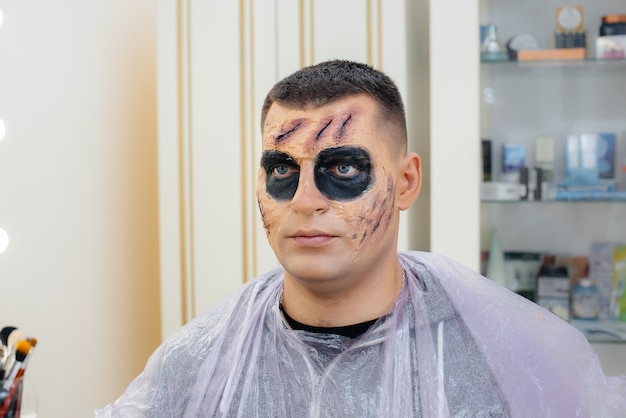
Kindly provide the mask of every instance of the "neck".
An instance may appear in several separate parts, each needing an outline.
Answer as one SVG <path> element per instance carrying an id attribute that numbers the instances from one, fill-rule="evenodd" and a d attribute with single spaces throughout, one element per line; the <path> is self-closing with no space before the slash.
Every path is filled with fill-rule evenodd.
<path id="1" fill-rule="evenodd" d="M 402 288 L 403 280 L 403 271 L 395 258 L 393 264 L 373 272 L 356 272 L 349 277 L 338 278 L 332 281 L 332 285 L 321 286 L 316 283 L 312 284 L 302 281 L 286 272 L 282 300 L 283 308 L 290 317 L 303 324 L 318 327 L 338 327 L 352 325 L 376 319 L 387 314 L 391 311 Z"/>

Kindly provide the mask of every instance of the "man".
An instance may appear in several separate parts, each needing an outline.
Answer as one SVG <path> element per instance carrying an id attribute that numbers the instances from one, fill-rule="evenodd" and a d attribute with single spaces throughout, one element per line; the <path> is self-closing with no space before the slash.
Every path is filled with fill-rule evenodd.
<path id="1" fill-rule="evenodd" d="M 386 75 L 365 65 L 344 61 L 332 61 L 302 69 L 276 84 L 266 98 L 261 116 L 263 151 L 260 164 L 257 196 L 267 237 L 282 267 L 252 281 L 211 311 L 192 321 L 155 351 L 146 368 L 117 401 L 96 416 L 133 417 L 210 417 L 217 416 L 302 417 L 517 416 L 530 417 L 617 416 L 626 411 L 626 378 L 605 378 L 593 351 L 581 334 L 548 312 L 444 257 L 422 253 L 397 253 L 399 212 L 408 208 L 419 194 L 421 179 L 420 158 L 407 150 L 405 114 L 397 87 Z"/>

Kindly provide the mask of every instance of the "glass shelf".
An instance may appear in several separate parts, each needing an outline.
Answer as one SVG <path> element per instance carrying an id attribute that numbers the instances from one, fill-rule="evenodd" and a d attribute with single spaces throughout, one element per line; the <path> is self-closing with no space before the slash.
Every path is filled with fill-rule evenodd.
<path id="1" fill-rule="evenodd" d="M 626 205 L 626 200 L 622 199 L 575 199 L 565 200 L 563 199 L 545 200 L 491 200 L 482 199 L 480 203 L 487 204 L 551 204 L 566 203 L 564 204 L 581 203 L 609 203 L 613 204 L 618 203 L 625 203 Z"/>
<path id="2" fill-rule="evenodd" d="M 626 68 L 626 59 L 604 59 L 589 58 L 582 60 L 546 60 L 528 61 L 506 60 L 496 60 L 492 61 L 486 60 L 481 60 L 481 65 L 496 66 L 500 66 L 540 68 L 545 67 L 595 67 L 600 68 L 613 67 L 622 67 Z"/>
<path id="3" fill-rule="evenodd" d="M 575 319 L 570 322 L 574 327 L 581 331 L 590 342 L 613 343 L 626 343 L 626 322 L 615 320 L 587 320 Z"/>

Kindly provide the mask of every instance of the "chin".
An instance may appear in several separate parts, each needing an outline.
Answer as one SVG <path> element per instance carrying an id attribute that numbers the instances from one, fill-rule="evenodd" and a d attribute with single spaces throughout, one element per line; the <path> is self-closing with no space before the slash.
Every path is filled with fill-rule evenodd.
<path id="1" fill-rule="evenodd" d="M 295 263 L 289 263 L 289 266 L 285 268 L 291 275 L 299 279 L 309 281 L 325 281 L 334 279 L 338 274 L 337 269 L 332 266 L 320 266 L 316 264 L 307 264 L 298 263 L 296 266 Z"/>
<path id="2" fill-rule="evenodd" d="M 281 263 L 286 272 L 298 279 L 305 281 L 312 281 L 319 282 L 330 281 L 338 277 L 344 276 L 346 272 L 346 263 L 336 257 L 301 256 L 291 257 Z"/>

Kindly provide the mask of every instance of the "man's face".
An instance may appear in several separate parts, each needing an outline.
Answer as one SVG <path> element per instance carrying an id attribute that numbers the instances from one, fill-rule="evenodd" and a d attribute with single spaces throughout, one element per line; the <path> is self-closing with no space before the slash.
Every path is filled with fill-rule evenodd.
<path id="1" fill-rule="evenodd" d="M 274 103 L 269 110 L 263 129 L 263 151 L 259 173 L 257 196 L 265 230 L 270 244 L 287 273 L 304 280 L 330 280 L 356 269 L 362 270 L 371 264 L 396 255 L 398 211 L 395 201 L 395 189 L 401 157 L 398 151 L 394 152 L 392 132 L 381 118 L 376 101 L 368 96 L 358 95 L 345 98 L 321 107 L 301 109 L 292 109 Z"/>

